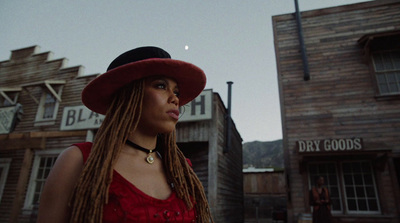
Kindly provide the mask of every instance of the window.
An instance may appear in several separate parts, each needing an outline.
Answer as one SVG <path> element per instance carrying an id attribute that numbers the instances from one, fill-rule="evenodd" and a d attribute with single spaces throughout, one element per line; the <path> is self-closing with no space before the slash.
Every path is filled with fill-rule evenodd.
<path id="1" fill-rule="evenodd" d="M 324 177 L 325 185 L 328 189 L 331 197 L 332 208 L 332 212 L 342 212 L 342 207 L 341 202 L 339 182 L 336 165 L 335 163 L 321 163 L 319 164 L 310 164 L 309 167 L 309 182 L 310 188 L 308 189 L 311 189 L 311 187 L 316 185 L 316 179 L 320 176 Z"/>
<path id="2" fill-rule="evenodd" d="M 9 167 L 11 162 L 11 159 L 9 158 L 0 158 L 0 203 L 1 201 L 3 192 L 6 182 L 8 174 Z"/>
<path id="3" fill-rule="evenodd" d="M 376 186 L 371 164 L 369 161 L 352 161 L 347 162 L 316 163 L 311 163 L 308 165 L 309 177 L 309 182 L 310 188 L 315 185 L 315 181 L 316 177 L 321 176 L 325 178 L 325 185 L 328 189 L 331 195 L 332 209 L 332 213 L 361 214 L 379 214 L 380 210 L 379 201 L 377 193 Z"/>
<path id="4" fill-rule="evenodd" d="M 376 86 L 377 96 L 389 96 L 400 95 L 400 31 L 391 31 L 389 32 L 369 34 L 365 35 L 358 40 L 358 42 L 364 49 L 365 60 L 370 66 L 372 72 L 372 76 Z"/>
<path id="5" fill-rule="evenodd" d="M 346 200 L 347 204 L 347 211 L 350 213 L 379 213 L 379 206 L 377 197 L 377 193 L 375 185 L 375 181 L 372 172 L 371 166 L 369 162 L 345 162 L 342 164 L 343 174 L 343 179 L 345 191 Z"/>
<path id="6" fill-rule="evenodd" d="M 36 122 L 45 121 L 52 121 L 56 119 L 56 117 L 58 109 L 59 101 L 52 92 L 48 91 L 47 89 L 43 89 L 42 97 L 41 97 L 36 117 Z M 62 88 L 62 86 L 57 86 L 53 89 L 56 90 L 60 95 Z"/>
<path id="7" fill-rule="evenodd" d="M 35 126 L 50 125 L 54 124 L 55 122 L 58 110 L 59 104 L 61 101 L 61 96 L 64 84 L 67 82 L 63 80 L 47 80 L 40 82 L 32 83 L 22 86 L 29 92 L 30 92 L 28 88 L 37 86 L 41 86 L 42 92 L 40 99 L 37 99 L 34 95 L 30 93 L 30 95 L 34 101 L 38 104 L 38 108 L 35 121 Z"/>
<path id="8" fill-rule="evenodd" d="M 44 96 L 43 111 L 42 119 L 51 119 L 54 117 L 56 104 L 57 100 L 56 99 L 51 93 L 45 92 Z"/>
<path id="9" fill-rule="evenodd" d="M 387 52 L 377 52 L 373 53 L 373 60 L 374 68 L 376 76 L 378 88 L 381 95 L 396 94 L 400 94 L 400 51 L 389 51 Z"/>
<path id="10" fill-rule="evenodd" d="M 34 160 L 29 184 L 25 202 L 24 209 L 29 211 L 33 209 L 33 207 L 38 205 L 40 200 L 40 196 L 44 186 L 46 180 L 58 156 L 62 150 L 50 150 L 46 151 L 37 151 Z"/>

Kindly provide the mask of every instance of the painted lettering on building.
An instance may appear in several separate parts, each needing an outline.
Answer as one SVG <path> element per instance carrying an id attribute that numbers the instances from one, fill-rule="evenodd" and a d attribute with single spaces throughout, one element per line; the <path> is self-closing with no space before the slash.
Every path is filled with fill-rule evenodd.
<path id="1" fill-rule="evenodd" d="M 99 128 L 104 119 L 104 115 L 99 114 L 92 111 L 83 105 L 78 106 L 64 107 L 63 114 L 61 122 L 60 130 L 74 130 L 91 129 L 95 129 Z M 192 101 L 185 105 L 180 108 L 180 114 L 179 122 L 198 121 L 212 119 L 212 89 L 208 90 L 205 90 L 197 97 Z"/>
<path id="2" fill-rule="evenodd" d="M 94 112 L 90 110 L 86 107 L 82 105 L 78 106 L 64 107 L 63 116 L 61 122 L 60 130 L 68 130 L 91 129 L 95 129 L 99 128 L 105 116 Z"/>
<path id="3" fill-rule="evenodd" d="M 327 152 L 350 151 L 357 151 L 363 149 L 363 147 L 362 138 L 350 138 L 346 139 L 335 139 L 313 140 L 301 140 L 297 141 L 297 148 L 299 153 L 304 153 Z"/>
<path id="4" fill-rule="evenodd" d="M 181 116 L 180 114 L 179 122 L 199 121 L 204 120 L 208 120 L 212 118 L 212 95 L 213 93 L 211 89 L 207 89 L 207 90 L 202 91 L 202 93 L 193 100 L 187 104 L 179 108 Z"/>

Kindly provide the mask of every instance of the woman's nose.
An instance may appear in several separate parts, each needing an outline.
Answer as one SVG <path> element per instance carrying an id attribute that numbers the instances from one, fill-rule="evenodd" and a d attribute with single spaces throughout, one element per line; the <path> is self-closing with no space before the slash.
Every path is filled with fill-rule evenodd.
<path id="1" fill-rule="evenodd" d="M 175 92 L 174 91 L 170 91 L 170 95 L 169 100 L 170 103 L 173 103 L 178 106 L 179 104 L 179 99 Z"/>

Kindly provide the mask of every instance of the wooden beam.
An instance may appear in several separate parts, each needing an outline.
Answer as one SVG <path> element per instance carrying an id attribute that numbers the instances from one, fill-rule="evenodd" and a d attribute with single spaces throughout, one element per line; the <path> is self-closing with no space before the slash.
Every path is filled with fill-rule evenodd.
<path id="1" fill-rule="evenodd" d="M 6 94 L 2 91 L 0 89 L 0 95 L 5 99 L 12 105 L 16 104 L 15 103 L 15 101 L 9 98 L 7 94 Z"/>
<path id="2" fill-rule="evenodd" d="M 13 133 L 5 135 L 0 135 L 0 139 L 2 146 L 0 150 L 10 150 L 26 148 L 39 149 L 45 149 L 46 138 L 64 137 L 87 136 L 87 131 L 83 131 L 63 131 L 41 132 L 17 133 Z"/>
<path id="3" fill-rule="evenodd" d="M 10 217 L 10 223 L 17 223 L 20 212 L 22 209 L 25 196 L 25 189 L 26 189 L 29 178 L 30 168 L 31 167 L 34 154 L 34 150 L 27 148 L 25 151 L 24 157 L 20 172 L 16 189 L 16 194 L 12 205 Z"/>
<path id="4" fill-rule="evenodd" d="M 42 132 L 30 132 L 30 137 L 33 138 L 39 138 L 43 137 L 47 138 L 60 137 L 68 137 L 81 136 L 85 136 L 87 135 L 87 131 L 86 130 L 83 130 L 79 131 L 60 131 Z"/>
<path id="5" fill-rule="evenodd" d="M 23 88 L 28 94 L 31 98 L 33 101 L 34 99 L 34 101 L 38 106 L 39 104 L 39 100 L 33 96 L 33 94 L 27 89 L 29 88 Z"/>
<path id="6" fill-rule="evenodd" d="M 53 96 L 60 102 L 62 102 L 61 97 L 61 91 L 62 91 L 60 88 L 59 92 L 56 92 L 51 85 L 50 82 L 46 81 L 45 80 L 45 85 Z"/>
<path id="7" fill-rule="evenodd" d="M 3 146 L 1 148 L 0 146 L 0 150 L 11 150 L 27 148 L 38 149 L 45 149 L 45 146 L 46 138 L 20 138 L 18 139 L 6 139 L 1 142 Z"/>
<path id="8" fill-rule="evenodd" d="M 87 132 L 86 130 L 81 130 L 79 131 L 56 131 L 36 132 L 16 133 L 4 134 L 0 135 L 0 140 L 14 139 L 31 138 L 39 138 L 46 137 L 44 138 L 63 137 L 83 136 L 86 136 Z"/>

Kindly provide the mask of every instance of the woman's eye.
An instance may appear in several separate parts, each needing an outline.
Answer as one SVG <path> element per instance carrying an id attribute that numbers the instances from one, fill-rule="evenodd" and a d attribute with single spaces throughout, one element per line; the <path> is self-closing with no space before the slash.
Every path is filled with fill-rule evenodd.
<path id="1" fill-rule="evenodd" d="M 179 98 L 180 94 L 179 91 L 176 91 L 174 92 L 175 96 Z"/>
<path id="2" fill-rule="evenodd" d="M 162 83 L 160 83 L 156 85 L 157 88 L 162 89 L 166 89 L 166 84 Z"/>

